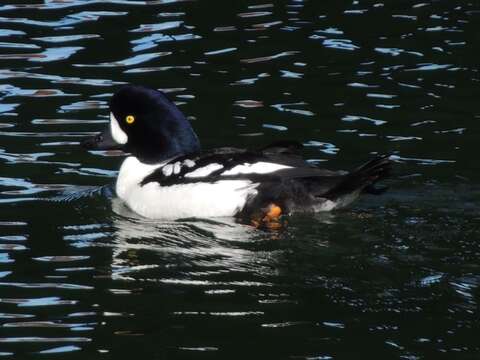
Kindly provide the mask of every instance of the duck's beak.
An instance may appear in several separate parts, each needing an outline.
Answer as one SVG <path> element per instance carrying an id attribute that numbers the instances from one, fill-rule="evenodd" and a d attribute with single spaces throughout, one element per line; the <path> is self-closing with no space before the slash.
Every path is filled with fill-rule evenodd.
<path id="1" fill-rule="evenodd" d="M 110 127 L 107 127 L 104 131 L 100 133 L 95 136 L 85 139 L 87 140 L 82 141 L 81 145 L 85 148 L 89 150 L 120 150 L 124 148 L 124 145 L 117 143 L 113 138 L 111 134 Z"/>

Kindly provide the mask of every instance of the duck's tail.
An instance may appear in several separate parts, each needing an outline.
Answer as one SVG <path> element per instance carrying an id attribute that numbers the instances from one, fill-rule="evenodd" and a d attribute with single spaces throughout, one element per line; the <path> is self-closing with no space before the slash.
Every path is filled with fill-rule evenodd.
<path id="1" fill-rule="evenodd" d="M 321 197 L 324 197 L 332 200 L 344 195 L 356 192 L 364 192 L 372 194 L 379 194 L 384 192 L 388 187 L 380 187 L 382 188 L 375 187 L 375 183 L 387 177 L 391 174 L 391 169 L 392 165 L 390 159 L 389 160 L 390 155 L 383 155 L 375 158 L 362 165 L 343 177 L 345 178 Z"/>

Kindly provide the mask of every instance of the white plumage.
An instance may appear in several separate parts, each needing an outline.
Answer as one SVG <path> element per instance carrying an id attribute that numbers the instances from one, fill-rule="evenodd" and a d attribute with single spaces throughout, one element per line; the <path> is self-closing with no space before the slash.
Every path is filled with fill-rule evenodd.
<path id="1" fill-rule="evenodd" d="M 273 172 L 278 170 L 288 168 L 292 168 L 289 166 L 280 164 L 264 162 L 259 162 L 251 164 L 250 163 L 240 164 L 236 166 L 231 169 L 224 172 L 221 174 L 227 176 L 227 175 L 250 174 L 264 174 Z"/>
<path id="2" fill-rule="evenodd" d="M 201 182 L 189 183 L 166 186 L 162 186 L 157 182 L 150 182 L 142 186 L 141 183 L 143 179 L 157 169 L 168 167 L 170 175 L 175 165 L 163 163 L 155 165 L 144 164 L 134 157 L 130 155 L 121 166 L 116 186 L 117 195 L 134 211 L 145 217 L 171 219 L 194 217 L 233 216 L 244 206 L 249 196 L 255 196 L 258 184 L 247 180 L 222 180 L 214 182 Z M 190 177 L 197 176 L 205 176 L 223 166 L 219 164 L 209 164 L 190 173 Z"/>
<path id="3" fill-rule="evenodd" d="M 113 114 L 114 113 L 110 113 L 110 128 L 111 134 L 114 140 L 119 144 L 126 144 L 128 141 L 128 137 L 126 133 L 122 130 L 118 122 L 118 121 Z"/>
<path id="4" fill-rule="evenodd" d="M 349 173 L 317 169 L 301 159 L 298 152 L 301 147 L 296 142 L 282 141 L 254 151 L 232 148 L 222 148 L 202 153 L 198 139 L 186 118 L 162 92 L 141 86 L 127 85 L 115 93 L 110 102 L 110 125 L 101 135 L 85 141 L 83 145 L 90 149 L 120 148 L 131 153 L 121 166 L 116 186 L 117 195 L 136 213 L 151 218 L 175 219 L 189 217 L 238 216 L 252 216 L 273 203 L 281 207 L 282 213 L 301 211 L 328 211 L 347 205 L 362 192 L 379 193 L 385 190 L 374 188 L 375 183 L 388 175 L 390 171 L 388 156 L 381 156 L 366 163 Z"/>
<path id="5" fill-rule="evenodd" d="M 196 177 L 204 177 L 209 175 L 215 171 L 220 169 L 223 168 L 223 165 L 216 163 L 212 163 L 197 169 L 189 173 L 185 174 L 185 177 L 193 178 Z"/>

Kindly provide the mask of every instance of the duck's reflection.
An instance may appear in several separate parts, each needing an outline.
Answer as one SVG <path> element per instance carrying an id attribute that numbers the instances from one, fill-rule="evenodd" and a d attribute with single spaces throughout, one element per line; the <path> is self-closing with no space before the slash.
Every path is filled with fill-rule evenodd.
<path id="1" fill-rule="evenodd" d="M 272 232 L 260 231 L 250 226 L 237 223 L 233 218 L 218 218 L 214 220 L 187 219 L 179 221 L 166 221 L 152 220 L 141 217 L 132 212 L 118 199 L 112 199 L 112 208 L 114 213 L 113 222 L 114 233 L 111 239 L 113 248 L 112 275 L 114 279 L 138 278 L 135 274 L 144 274 L 145 270 L 156 272 L 151 274 L 158 280 L 159 271 L 164 275 L 168 274 L 180 281 L 182 277 L 191 281 L 219 276 L 224 272 L 247 271 L 263 273 L 272 271 L 268 264 L 276 254 L 275 249 L 261 249 L 262 243 L 276 239 L 283 234 L 278 231 Z"/>

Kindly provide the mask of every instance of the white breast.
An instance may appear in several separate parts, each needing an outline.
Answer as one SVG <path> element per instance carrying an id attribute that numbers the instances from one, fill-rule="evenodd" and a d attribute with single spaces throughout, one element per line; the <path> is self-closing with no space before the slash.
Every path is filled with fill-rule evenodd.
<path id="1" fill-rule="evenodd" d="M 192 217 L 205 217 L 232 216 L 243 208 L 248 197 L 256 194 L 255 188 L 259 185 L 247 180 L 223 180 L 212 183 L 204 182 L 182 184 L 167 186 L 162 186 L 156 182 L 150 182 L 143 186 L 140 185 L 141 181 L 155 170 L 165 165 L 165 163 L 154 165 L 143 164 L 134 157 L 129 157 L 124 162 L 121 167 L 116 186 L 117 195 L 135 212 L 145 217 L 152 218 L 174 219 Z"/>

